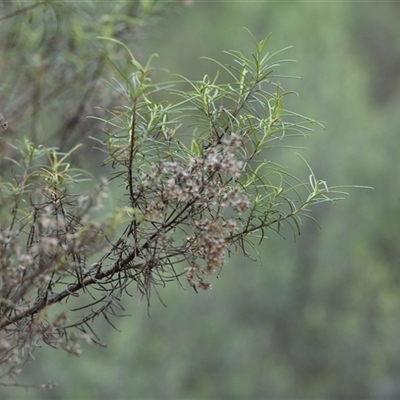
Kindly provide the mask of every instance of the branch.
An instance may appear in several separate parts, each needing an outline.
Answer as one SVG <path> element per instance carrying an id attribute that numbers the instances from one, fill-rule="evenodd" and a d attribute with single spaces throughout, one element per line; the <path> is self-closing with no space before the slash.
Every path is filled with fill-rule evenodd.
<path id="1" fill-rule="evenodd" d="M 129 263 L 135 258 L 136 251 L 132 251 L 123 261 L 118 261 L 109 269 L 105 271 L 98 270 L 96 275 L 88 277 L 82 281 L 77 282 L 68 286 L 65 290 L 60 293 L 51 295 L 51 296 L 39 300 L 31 307 L 13 317 L 3 317 L 0 321 L 0 331 L 6 327 L 27 317 L 38 313 L 45 308 L 59 302 L 82 289 L 97 283 L 103 279 L 111 276 L 120 271 L 124 270 L 128 267 L 132 269 L 138 269 L 144 266 L 143 264 L 144 263 L 129 267 Z"/>
<path id="2" fill-rule="evenodd" d="M 47 4 L 50 1 L 44 1 L 25 7 L 15 11 L 9 14 L 3 15 L 5 16 L 0 16 L 0 22 L 7 19 L 11 18 L 17 15 L 22 14 L 26 12 L 39 6 Z"/>

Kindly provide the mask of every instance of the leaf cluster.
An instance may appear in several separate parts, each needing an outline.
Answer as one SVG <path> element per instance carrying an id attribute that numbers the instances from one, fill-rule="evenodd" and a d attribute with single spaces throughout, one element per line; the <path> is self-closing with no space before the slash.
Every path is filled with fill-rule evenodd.
<path id="1" fill-rule="evenodd" d="M 138 296 L 149 304 L 151 295 L 169 282 L 188 283 L 195 291 L 211 289 L 209 276 L 220 272 L 228 256 L 238 253 L 251 256 L 255 238 L 261 242 L 270 230 L 280 233 L 286 222 L 297 236 L 300 232 L 302 216 L 308 216 L 310 206 L 339 198 L 343 195 L 316 176 L 309 166 L 309 179 L 304 181 L 272 160 L 272 154 L 293 137 L 308 134 L 315 121 L 285 109 L 285 98 L 293 93 L 285 90 L 275 72 L 287 59 L 274 61 L 279 53 L 266 52 L 267 38 L 259 42 L 254 39 L 254 51 L 249 57 L 236 50 L 227 52 L 232 58 L 232 65 L 226 66 L 214 60 L 229 77 L 229 83 L 220 83 L 218 74 L 213 80 L 208 75 L 197 81 L 177 77 L 183 89 L 178 89 L 173 81 L 159 84 L 153 82 L 152 58 L 143 66 L 126 45 L 116 39 L 101 36 L 105 54 L 113 46 L 121 46 L 129 58 L 129 68 L 107 57 L 118 77 L 108 84 L 118 97 L 115 107 L 107 108 L 108 118 L 95 117 L 105 125 L 105 140 L 96 139 L 106 156 L 104 164 L 113 167 L 110 177 L 99 184 L 94 194 L 76 193 L 80 181 L 91 177 L 83 171 L 70 166 L 70 156 L 77 148 L 65 153 L 53 148 L 37 147 L 27 141 L 17 146 L 21 157 L 9 161 L 14 165 L 12 179 L 2 178 L 0 204 L 4 218 L 0 227 L 0 331 L 0 364 L 9 365 L 8 376 L 13 376 L 23 362 L 22 349 L 30 354 L 40 341 L 79 355 L 79 341 L 89 340 L 102 344 L 93 329 L 93 320 L 101 314 L 109 323 L 122 309 L 120 301 L 135 285 Z M 102 215 L 99 211 L 103 205 L 109 181 L 118 181 L 123 193 L 116 209 Z M 72 322 L 66 312 L 52 313 L 50 307 L 73 299 L 80 304 L 73 311 L 81 316 Z"/>

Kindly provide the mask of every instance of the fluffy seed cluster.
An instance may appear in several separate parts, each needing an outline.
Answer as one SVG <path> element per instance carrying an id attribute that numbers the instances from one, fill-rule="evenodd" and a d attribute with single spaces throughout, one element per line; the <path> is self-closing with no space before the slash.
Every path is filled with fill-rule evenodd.
<path id="1" fill-rule="evenodd" d="M 83 340 L 89 340 L 89 336 L 84 332 L 78 335 L 66 333 L 65 327 L 68 323 L 67 312 L 49 315 L 46 307 L 37 311 L 13 324 L 7 325 L 15 316 L 34 309 L 37 304 L 44 303 L 61 289 L 64 279 L 74 280 L 83 273 L 87 257 L 96 253 L 104 240 L 104 233 L 110 221 L 101 224 L 91 221 L 90 213 L 100 208 L 102 201 L 105 197 L 106 187 L 103 182 L 95 196 L 71 196 L 64 193 L 58 196 L 42 187 L 29 196 L 32 206 L 32 213 L 23 218 L 19 229 L 10 229 L 0 225 L 0 324 L 5 327 L 0 332 L 0 372 L 5 373 L 12 381 L 20 372 L 20 368 L 39 344 L 43 342 L 53 347 L 60 347 L 77 356 L 81 353 L 79 343 Z M 7 365 L 7 372 L 2 368 Z"/>
<path id="2" fill-rule="evenodd" d="M 186 279 L 193 288 L 210 289 L 211 285 L 203 280 L 202 275 L 210 275 L 221 268 L 225 260 L 225 255 L 228 245 L 227 239 L 238 229 L 236 222 L 226 217 L 229 212 L 244 213 L 249 205 L 249 200 L 241 191 L 236 182 L 240 180 L 243 168 L 243 162 L 235 155 L 242 143 L 235 134 L 228 140 L 222 140 L 218 145 L 206 147 L 201 154 L 191 156 L 184 160 L 165 161 L 154 166 L 148 178 L 154 195 L 154 200 L 146 204 L 144 215 L 146 219 L 158 227 L 163 226 L 163 233 L 170 232 L 163 237 L 170 237 L 170 242 L 161 244 L 160 234 L 155 234 L 158 238 L 158 245 L 165 257 L 158 258 L 158 262 L 163 259 L 171 259 L 170 255 L 174 252 L 180 253 L 190 266 L 186 270 Z M 142 236 L 151 237 L 153 232 L 148 232 Z M 183 242 L 178 251 L 177 244 L 179 240 Z M 160 256 L 160 251 L 154 249 Z M 186 238 L 181 234 L 186 234 Z"/>
<path id="3" fill-rule="evenodd" d="M 191 202 L 200 197 L 206 206 L 212 205 L 224 208 L 231 207 L 239 212 L 243 212 L 247 207 L 249 202 L 246 196 L 240 194 L 237 186 L 230 184 L 241 177 L 243 166 L 243 162 L 236 157 L 235 151 L 240 142 L 236 139 L 229 142 L 225 141 L 219 146 L 211 146 L 205 150 L 202 156 L 194 156 L 189 159 L 187 164 L 175 162 L 165 162 L 162 169 L 163 173 L 161 177 L 163 179 L 167 178 L 165 188 L 163 195 L 164 200 L 170 200 L 178 202 Z"/>

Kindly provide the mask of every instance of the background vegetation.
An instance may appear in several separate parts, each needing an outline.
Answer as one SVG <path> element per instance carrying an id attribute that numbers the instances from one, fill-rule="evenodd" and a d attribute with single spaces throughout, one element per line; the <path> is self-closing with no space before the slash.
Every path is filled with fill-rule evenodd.
<path id="1" fill-rule="evenodd" d="M 108 349 L 87 346 L 80 360 L 46 348 L 35 353 L 37 360 L 28 366 L 25 377 L 28 382 L 55 381 L 61 385 L 49 392 L 16 392 L 16 388 L 0 388 L 3 399 L 111 398 L 123 399 L 300 398 L 364 398 L 397 399 L 400 395 L 400 349 L 398 335 L 400 327 L 398 200 L 399 118 L 400 38 L 398 24 L 400 3 L 287 2 L 193 2 L 191 7 L 177 8 L 170 3 L 160 4 L 159 11 L 147 19 L 145 7 L 132 32 L 124 30 L 123 15 L 130 15 L 122 1 L 120 10 L 114 9 L 114 20 L 102 18 L 109 4 L 89 1 L 76 8 L 66 7 L 59 15 L 45 14 L 45 30 L 39 13 L 33 15 L 31 25 L 0 22 L 3 51 L 13 48 L 13 57 L 20 58 L 21 70 L 11 71 L 9 60 L 1 57 L 1 109 L 10 126 L 1 136 L 12 135 L 28 123 L 33 140 L 52 140 L 55 145 L 71 147 L 96 126 L 85 120 L 75 126 L 76 119 L 92 114 L 95 105 L 104 104 L 99 60 L 88 68 L 86 60 L 100 57 L 93 38 L 112 29 L 125 40 L 132 35 L 131 45 L 141 61 L 154 52 L 159 54 L 157 66 L 199 80 L 207 73 L 212 75 L 214 66 L 198 58 L 204 56 L 221 59 L 223 50 L 247 48 L 250 42 L 241 27 L 246 26 L 259 38 L 273 31 L 271 44 L 276 50 L 291 45 L 290 58 L 296 59 L 295 73 L 304 79 L 291 81 L 291 87 L 302 95 L 289 106 L 298 112 L 326 122 L 327 131 L 320 130 L 307 140 L 307 149 L 302 152 L 315 170 L 331 184 L 343 183 L 371 185 L 375 191 L 353 191 L 350 198 L 334 207 L 322 206 L 314 212 L 322 227 L 304 221 L 302 234 L 295 243 L 288 231 L 286 242 L 272 235 L 259 250 L 263 264 L 236 259 L 224 268 L 212 291 L 197 294 L 169 286 L 162 294 L 166 307 L 154 300 L 148 318 L 146 306 L 138 307 L 134 298 L 124 305 L 131 316 L 115 321 L 121 334 L 98 322 L 102 340 L 108 344 Z M 75 34 L 77 52 L 71 51 L 73 70 L 56 56 L 58 49 L 52 47 L 52 35 L 65 34 L 68 29 L 64 45 L 71 46 L 71 35 Z M 38 94 L 29 91 L 29 81 L 47 78 L 46 67 L 58 62 L 61 73 Z M 285 162 L 295 169 L 301 166 L 293 151 L 285 153 Z M 19 36 L 14 32 L 22 27 L 31 31 Z M 58 23 L 63 17 L 69 22 L 65 25 Z M 58 84 L 69 90 L 55 90 Z M 79 47 L 79 39 L 88 44 Z"/>

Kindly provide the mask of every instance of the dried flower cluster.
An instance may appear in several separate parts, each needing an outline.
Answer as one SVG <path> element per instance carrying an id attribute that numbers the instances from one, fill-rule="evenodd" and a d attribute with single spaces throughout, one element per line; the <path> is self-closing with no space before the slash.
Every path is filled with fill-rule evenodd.
<path id="1" fill-rule="evenodd" d="M 179 262 L 186 261 L 189 265 L 186 276 L 190 284 L 195 288 L 209 289 L 212 285 L 204 283 L 200 275 L 213 273 L 223 265 L 229 237 L 238 229 L 235 220 L 225 218 L 225 212 L 228 208 L 237 213 L 243 213 L 250 203 L 245 194 L 235 183 L 241 176 L 243 164 L 235 155 L 240 145 L 238 140 L 225 140 L 221 145 L 211 146 L 204 150 L 202 156 L 193 156 L 183 160 L 160 162 L 147 177 L 148 190 L 152 191 L 154 200 L 148 205 L 148 199 L 139 195 L 135 201 L 135 206 L 145 209 L 144 216 L 152 222 L 151 226 L 141 225 L 137 227 L 137 232 L 143 231 L 142 237 L 153 238 L 154 246 L 147 239 L 146 248 L 151 249 L 150 254 L 158 254 L 151 262 L 152 266 L 157 263 L 164 264 L 163 269 L 170 265 L 175 254 L 180 255 Z M 171 242 L 164 243 L 160 248 L 155 249 L 154 245 L 160 245 L 159 234 L 164 238 L 168 237 L 173 238 Z M 175 243 L 181 241 L 180 247 L 176 247 Z M 142 192 L 147 190 L 142 186 Z"/>
<path id="2" fill-rule="evenodd" d="M 77 356 L 81 352 L 79 344 L 82 340 L 91 340 L 87 334 L 66 333 L 65 327 L 69 324 L 68 313 L 64 310 L 55 314 L 49 312 L 49 308 L 63 289 L 68 291 L 68 282 L 76 280 L 81 281 L 87 264 L 88 257 L 98 252 L 104 244 L 105 233 L 112 225 L 109 220 L 104 222 L 91 222 L 91 215 L 102 207 L 102 202 L 107 194 L 106 182 L 101 183 L 95 196 L 69 195 L 65 185 L 62 190 L 47 185 L 47 170 L 39 174 L 31 174 L 30 178 L 21 179 L 15 197 L 11 196 L 8 185 L 2 185 L 1 207 L 6 207 L 11 204 L 13 209 L 9 219 L 4 215 L 0 229 L 0 366 L 5 365 L 4 375 L 12 381 L 21 371 L 21 367 L 36 348 L 42 342 L 54 347 L 60 347 Z"/>

